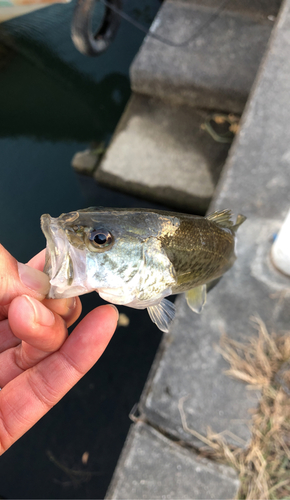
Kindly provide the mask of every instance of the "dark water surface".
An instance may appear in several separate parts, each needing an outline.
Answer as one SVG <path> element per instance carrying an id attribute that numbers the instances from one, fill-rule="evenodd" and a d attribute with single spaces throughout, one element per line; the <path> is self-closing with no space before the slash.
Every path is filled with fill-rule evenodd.
<path id="1" fill-rule="evenodd" d="M 0 71 L 0 242 L 20 261 L 25 262 L 45 246 L 45 241 L 39 225 L 40 214 L 49 212 L 54 217 L 64 212 L 92 205 L 115 206 L 153 206 L 145 202 L 114 192 L 96 185 L 92 180 L 76 175 L 70 166 L 73 154 L 84 149 L 93 141 L 109 140 L 130 94 L 128 68 L 145 35 L 122 20 L 118 36 L 110 49 L 99 58 L 87 58 L 76 51 L 70 39 L 70 24 L 73 4 L 54 6 L 0 25 Z M 0 458 L 0 494 L 5 498 L 103 498 L 108 486 L 130 425 L 128 414 L 139 398 L 161 337 L 160 331 L 150 322 L 147 312 L 120 308 L 130 319 L 129 327 L 119 327 L 107 350 L 99 362 L 55 408 Z M 148 26 L 160 5 L 158 0 L 124 1 L 124 10 Z M 84 313 L 103 302 L 96 293 L 82 297 Z M 82 457 L 85 452 L 89 453 L 87 464 L 82 463 Z"/>

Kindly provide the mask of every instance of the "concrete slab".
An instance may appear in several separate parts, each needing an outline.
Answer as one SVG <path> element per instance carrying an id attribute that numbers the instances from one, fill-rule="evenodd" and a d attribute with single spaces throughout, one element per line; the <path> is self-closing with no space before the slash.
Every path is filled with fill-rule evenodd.
<path id="1" fill-rule="evenodd" d="M 206 7 L 210 7 L 218 11 L 219 10 L 233 11 L 242 14 L 250 15 L 250 16 L 259 20 L 268 20 L 269 22 L 273 22 L 273 18 L 277 16 L 279 9 L 281 5 L 281 0 L 234 0 L 236 1 L 229 0 L 224 2 L 220 0 L 174 0 L 175 2 L 179 1 L 185 3 L 189 3 L 193 5 L 202 5 Z"/>
<path id="2" fill-rule="evenodd" d="M 150 36 L 146 38 L 130 69 L 132 90 L 138 93 L 150 95 L 201 108 L 237 112 L 241 112 L 244 107 L 269 38 L 273 23 L 269 22 L 256 22 L 253 18 L 225 10 L 216 15 L 216 9 L 190 3 L 166 0 L 160 9 L 151 27 L 151 32 L 180 46 L 168 45 Z"/>
<path id="3" fill-rule="evenodd" d="M 209 424 L 216 432 L 229 430 L 246 441 L 250 438 L 248 409 L 256 404 L 255 395 L 242 384 L 230 379 L 223 374 L 226 364 L 213 348 L 213 343 L 217 343 L 223 330 L 231 337 L 241 339 L 255 333 L 250 321 L 251 316 L 260 316 L 270 331 L 288 331 L 290 322 L 290 279 L 280 274 L 273 268 L 269 256 L 273 236 L 279 229 L 290 205 L 290 159 L 289 136 L 290 108 L 290 0 L 286 0 L 265 62 L 261 70 L 244 118 L 241 131 L 232 150 L 210 210 L 229 208 L 245 214 L 248 219 L 238 232 L 238 261 L 209 295 L 207 304 L 201 316 L 197 316 L 188 309 L 183 298 L 177 300 L 177 316 L 168 338 L 164 339 L 163 350 L 153 372 L 142 401 L 141 408 L 149 420 L 177 437 L 198 445 L 198 440 L 183 430 L 178 405 L 181 397 L 190 394 L 185 406 L 188 426 L 203 434 Z"/>
<path id="4" fill-rule="evenodd" d="M 223 465 L 217 464 L 197 456 L 192 452 L 171 441 L 155 430 L 145 424 L 137 423 L 131 430 L 110 488 L 106 496 L 107 499 L 213 499 L 235 498 L 239 483 L 234 470 Z"/>
<path id="5" fill-rule="evenodd" d="M 208 117 L 208 113 L 183 106 L 168 105 L 157 99 L 139 95 L 135 95 L 131 99 L 127 108 L 119 124 L 109 147 L 95 175 L 96 180 L 112 187 L 144 197 L 149 200 L 157 201 L 173 207 L 197 213 L 204 213 L 208 207 L 229 149 L 229 144 L 216 143 L 207 132 L 200 128 Z"/>

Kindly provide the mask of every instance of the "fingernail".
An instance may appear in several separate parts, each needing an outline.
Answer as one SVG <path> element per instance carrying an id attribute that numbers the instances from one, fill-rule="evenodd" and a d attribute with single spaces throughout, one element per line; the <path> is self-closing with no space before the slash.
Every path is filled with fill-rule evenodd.
<path id="1" fill-rule="evenodd" d="M 48 276 L 44 273 L 40 271 L 22 263 L 18 263 L 18 269 L 19 277 L 22 282 L 26 287 L 39 293 L 46 296 L 48 292 L 50 287 L 49 280 Z"/>
<path id="2" fill-rule="evenodd" d="M 29 302 L 33 309 L 34 313 L 34 323 L 36 323 L 43 326 L 52 326 L 55 322 L 55 317 L 53 313 L 47 308 L 37 300 L 31 297 L 24 295 L 25 299 Z"/>
<path id="3" fill-rule="evenodd" d="M 115 310 L 117 313 L 119 319 L 119 312 L 116 306 L 112 304 L 107 304 L 114 309 L 115 309 Z"/>
<path id="4" fill-rule="evenodd" d="M 66 304 L 68 309 L 71 310 L 75 309 L 76 305 L 76 297 L 71 297 L 66 300 Z"/>

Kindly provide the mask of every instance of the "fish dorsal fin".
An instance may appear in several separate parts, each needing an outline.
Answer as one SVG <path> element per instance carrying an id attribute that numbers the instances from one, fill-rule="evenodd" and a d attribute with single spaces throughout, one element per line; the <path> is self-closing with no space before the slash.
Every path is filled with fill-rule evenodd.
<path id="1" fill-rule="evenodd" d="M 191 289 L 187 291 L 185 295 L 186 297 L 187 303 L 191 310 L 199 314 L 201 312 L 206 301 L 207 292 L 206 289 L 206 285 L 202 285 Z"/>
<path id="2" fill-rule="evenodd" d="M 170 324 L 174 318 L 175 314 L 175 307 L 173 303 L 166 299 L 162 299 L 162 301 L 158 304 L 151 306 L 147 308 L 148 313 L 153 323 L 155 323 L 160 330 L 167 333 Z"/>
<path id="3" fill-rule="evenodd" d="M 247 217 L 241 214 L 238 214 L 235 225 L 233 226 L 233 230 L 236 232 L 239 227 L 247 218 Z"/>
<path id="4" fill-rule="evenodd" d="M 221 211 L 217 211 L 207 215 L 206 219 L 212 222 L 214 222 L 220 226 L 226 228 L 230 228 L 232 229 L 234 225 L 231 219 L 232 217 L 232 212 L 230 209 L 226 209 Z"/>
<path id="5" fill-rule="evenodd" d="M 220 226 L 226 228 L 230 228 L 232 231 L 236 232 L 240 225 L 248 218 L 241 214 L 240 213 L 237 217 L 236 222 L 237 223 L 233 224 L 232 217 L 232 212 L 230 209 L 226 209 L 221 211 L 217 211 L 207 215 L 206 218 L 212 222 L 214 222 Z"/>

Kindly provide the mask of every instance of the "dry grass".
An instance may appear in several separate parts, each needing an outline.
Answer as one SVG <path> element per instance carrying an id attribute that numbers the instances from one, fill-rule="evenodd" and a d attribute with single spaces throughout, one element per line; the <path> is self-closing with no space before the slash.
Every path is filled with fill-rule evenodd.
<path id="1" fill-rule="evenodd" d="M 183 408 L 184 399 L 180 401 L 179 408 L 184 429 L 202 440 L 207 446 L 206 455 L 226 463 L 234 467 L 238 472 L 241 484 L 237 498 L 250 500 L 271 499 L 290 499 L 290 399 L 289 382 L 290 366 L 288 362 L 290 355 L 290 333 L 279 336 L 274 334 L 269 334 L 262 320 L 254 318 L 259 334 L 244 343 L 237 342 L 223 335 L 219 351 L 230 364 L 230 368 L 226 373 L 230 376 L 248 383 L 249 389 L 257 388 L 261 390 L 261 397 L 258 408 L 252 411 L 252 438 L 250 444 L 245 448 L 234 447 L 227 444 L 223 434 L 215 434 L 210 430 L 206 437 L 201 436 L 187 426 L 185 415 Z"/>

